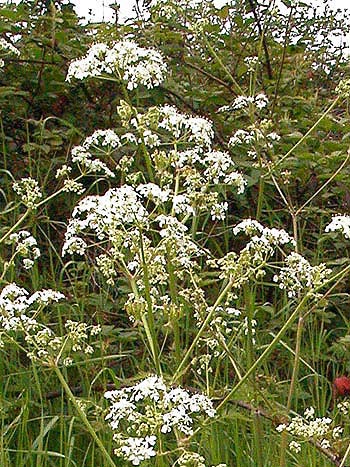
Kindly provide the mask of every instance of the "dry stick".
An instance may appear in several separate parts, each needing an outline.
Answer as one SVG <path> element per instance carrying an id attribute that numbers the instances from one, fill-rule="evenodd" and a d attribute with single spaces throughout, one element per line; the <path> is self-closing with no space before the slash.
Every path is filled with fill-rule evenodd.
<path id="1" fill-rule="evenodd" d="M 189 66 L 187 67 L 192 68 L 199 72 L 205 76 L 218 83 L 226 88 L 230 91 L 233 92 L 232 86 L 219 78 L 194 64 L 184 61 L 184 65 Z"/>

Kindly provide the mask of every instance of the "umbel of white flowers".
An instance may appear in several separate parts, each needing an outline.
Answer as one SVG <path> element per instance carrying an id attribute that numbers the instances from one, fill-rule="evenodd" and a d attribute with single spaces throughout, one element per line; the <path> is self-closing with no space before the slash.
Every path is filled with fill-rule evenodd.
<path id="1" fill-rule="evenodd" d="M 158 85 L 164 81 L 167 70 L 166 64 L 161 54 L 156 50 L 149 48 L 140 48 L 134 41 L 128 40 L 122 40 L 114 43 L 110 46 L 104 43 L 99 43 L 95 44 L 90 48 L 85 56 L 70 63 L 66 79 L 69 82 L 73 79 L 83 80 L 91 77 L 99 77 L 105 75 L 113 75 L 116 79 L 127 83 L 127 89 L 132 90 L 141 85 L 150 89 Z"/>

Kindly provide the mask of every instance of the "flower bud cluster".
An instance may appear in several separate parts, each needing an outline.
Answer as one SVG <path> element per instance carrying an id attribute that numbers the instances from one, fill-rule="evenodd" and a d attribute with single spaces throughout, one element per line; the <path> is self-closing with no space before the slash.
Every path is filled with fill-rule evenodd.
<path id="1" fill-rule="evenodd" d="M 22 203 L 29 208 L 34 209 L 36 205 L 43 195 L 40 189 L 37 181 L 29 177 L 23 178 L 19 181 L 12 184 L 13 189 L 20 198 Z"/>
<path id="2" fill-rule="evenodd" d="M 286 257 L 285 262 L 286 266 L 282 267 L 278 275 L 273 276 L 273 281 L 278 283 L 281 290 L 286 290 L 289 298 L 294 298 L 300 293 L 305 291 L 310 293 L 314 290 L 319 289 L 325 283 L 331 272 L 331 270 L 326 268 L 326 264 L 322 264 L 315 266 L 311 266 L 309 262 L 304 257 L 297 253 L 293 252 Z"/>
<path id="3" fill-rule="evenodd" d="M 27 230 L 23 230 L 16 233 L 11 234 L 8 242 L 15 245 L 15 254 L 22 257 L 22 263 L 25 269 L 31 269 L 34 264 L 34 261 L 40 257 L 40 251 L 37 245 L 37 241 Z"/>

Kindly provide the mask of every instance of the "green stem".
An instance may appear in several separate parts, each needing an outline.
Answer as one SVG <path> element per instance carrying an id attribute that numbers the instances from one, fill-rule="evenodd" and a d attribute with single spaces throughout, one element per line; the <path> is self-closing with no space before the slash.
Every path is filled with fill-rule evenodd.
<path id="1" fill-rule="evenodd" d="M 74 395 L 71 390 L 59 368 L 55 365 L 52 366 L 67 396 L 70 401 L 74 407 L 88 431 L 91 436 L 99 448 L 106 461 L 106 466 L 108 465 L 111 467 L 117 467 L 104 445 L 100 439 L 97 435 L 95 430 L 90 423 L 86 416 L 86 415 L 77 402 Z"/>
<path id="2" fill-rule="evenodd" d="M 250 377 L 255 371 L 270 354 L 275 348 L 281 339 L 299 314 L 301 310 L 310 296 L 306 295 L 299 304 L 286 322 L 280 330 L 276 335 L 276 336 L 252 366 L 248 369 L 247 373 L 243 376 L 219 405 L 217 408 L 218 411 L 225 405 L 240 388 Z"/>
<path id="3" fill-rule="evenodd" d="M 268 171 L 263 177 L 266 177 L 270 175 L 276 168 L 278 166 L 292 153 L 294 152 L 294 150 L 298 148 L 301 144 L 313 131 L 319 124 L 332 110 L 336 105 L 340 99 L 341 97 L 342 96 L 337 96 L 335 100 L 333 102 L 319 118 L 314 124 L 290 150 L 280 159 L 270 167 Z"/>
<path id="4" fill-rule="evenodd" d="M 263 177 L 261 176 L 260 175 L 259 183 L 257 207 L 256 214 L 256 220 L 260 220 L 262 212 L 263 199 L 265 182 Z"/>
<path id="5" fill-rule="evenodd" d="M 289 414 L 292 405 L 292 401 L 297 380 L 299 367 L 301 342 L 303 326 L 303 321 L 302 310 L 300 310 L 297 331 L 296 343 L 293 368 L 286 409 L 287 413 Z M 281 438 L 280 457 L 280 467 L 285 467 L 286 463 L 286 456 L 288 437 L 288 432 L 284 431 Z"/>
<path id="6" fill-rule="evenodd" d="M 234 78 L 231 73 L 216 52 L 204 34 L 202 37 L 208 49 L 212 55 L 216 60 L 234 86 L 235 86 L 236 90 L 239 94 L 243 94 L 242 88 L 240 86 Z"/>
<path id="7" fill-rule="evenodd" d="M 308 299 L 308 295 L 305 295 L 302 300 L 286 322 L 277 334 L 269 345 L 241 379 L 238 382 L 229 393 L 222 401 L 217 408 L 218 411 L 225 405 L 247 380 L 269 355 L 273 351 L 296 318 L 300 313 Z M 316 292 L 322 287 L 334 281 L 337 281 L 333 285 L 324 295 L 325 298 L 330 292 L 350 271 L 350 264 L 345 269 L 339 272 L 324 282 L 321 287 L 317 288 L 314 292 Z"/>
<path id="8" fill-rule="evenodd" d="M 232 287 L 232 283 L 230 280 L 222 291 L 208 314 L 207 318 L 205 319 L 187 351 L 176 371 L 172 379 L 173 383 L 177 381 L 181 374 L 181 372 L 197 344 L 197 343 L 213 317 L 214 313 L 215 313 L 217 308 L 225 297 Z"/>
<path id="9" fill-rule="evenodd" d="M 18 220 L 10 229 L 10 230 L 6 232 L 2 238 L 0 240 L 0 244 L 4 242 L 21 224 L 28 216 L 31 211 L 31 209 L 27 209 L 25 212 Z"/>
<path id="10" fill-rule="evenodd" d="M 147 305 L 147 318 L 142 314 L 142 319 L 152 351 L 152 354 L 157 374 L 160 375 L 162 374 L 160 362 L 159 357 L 159 347 L 156 335 L 152 301 L 150 291 L 149 273 L 145 256 L 142 235 L 140 230 L 140 246 L 142 262 L 143 274 L 143 279 L 145 288 L 145 292 Z"/>

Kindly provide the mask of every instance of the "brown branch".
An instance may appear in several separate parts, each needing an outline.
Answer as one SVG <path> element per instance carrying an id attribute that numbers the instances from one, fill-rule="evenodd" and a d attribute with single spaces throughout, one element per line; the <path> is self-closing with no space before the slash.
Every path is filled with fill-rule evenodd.
<path id="1" fill-rule="evenodd" d="M 264 32 L 261 25 L 260 19 L 257 13 L 255 3 L 254 5 L 254 0 L 248 0 L 250 6 L 256 22 L 258 29 L 260 37 L 261 35 L 262 40 L 265 57 L 268 76 L 269 79 L 272 79 L 273 77 L 272 69 L 269 54 L 267 45 Z"/>
<path id="2" fill-rule="evenodd" d="M 279 71 L 278 78 L 276 83 L 274 96 L 272 105 L 271 110 L 271 115 L 273 115 L 277 99 L 278 91 L 282 75 L 285 60 L 287 47 L 291 30 L 290 26 L 291 24 L 291 20 L 293 11 L 293 7 L 292 5 L 288 18 L 286 28 L 285 37 L 283 46 L 283 50 Z"/>
<path id="3" fill-rule="evenodd" d="M 196 70 L 207 77 L 223 86 L 235 95 L 237 95 L 230 84 L 229 84 L 212 74 L 199 67 L 194 64 L 184 61 L 184 64 L 191 68 L 195 69 Z"/>
<path id="4" fill-rule="evenodd" d="M 58 62 L 53 62 L 35 59 L 28 59 L 10 58 L 6 58 L 5 60 L 9 62 L 20 63 L 25 63 L 32 64 L 30 63 L 45 65 L 53 65 L 58 66 L 63 64 Z"/>

